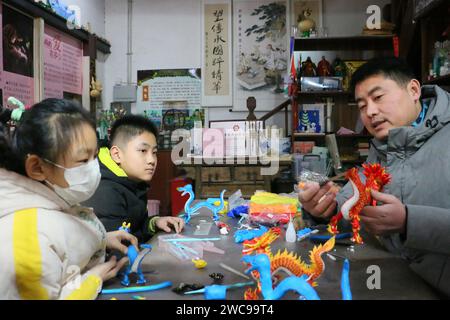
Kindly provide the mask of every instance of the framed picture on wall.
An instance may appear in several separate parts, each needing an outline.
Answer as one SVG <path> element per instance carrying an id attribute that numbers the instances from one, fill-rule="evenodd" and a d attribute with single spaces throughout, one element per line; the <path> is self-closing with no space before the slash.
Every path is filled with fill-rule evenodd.
<path id="1" fill-rule="evenodd" d="M 3 99 L 0 104 L 5 105 L 9 97 L 15 97 L 26 105 L 32 105 L 36 102 L 35 95 L 35 83 L 36 71 L 34 67 L 35 61 L 33 50 L 35 41 L 34 36 L 34 27 L 33 18 L 18 11 L 4 4 L 0 0 L 0 35 L 2 38 L 0 45 L 0 88 L 3 92 Z"/>
<path id="2" fill-rule="evenodd" d="M 202 95 L 202 106 L 209 107 L 220 106 L 232 106 L 233 101 L 232 96 L 232 17 L 231 0 L 203 0 L 202 5 L 202 62 L 203 68 Z"/>
<path id="3" fill-rule="evenodd" d="M 299 124 L 297 130 L 301 132 L 317 133 L 321 133 L 325 132 L 325 125 L 324 121 L 325 117 L 324 113 L 325 111 L 325 104 L 316 103 L 318 104 L 306 104 L 302 105 L 302 109 L 299 114 Z"/>
<path id="4" fill-rule="evenodd" d="M 316 31 L 316 36 L 326 36 L 327 34 L 323 26 L 322 0 L 292 0 L 291 17 L 292 25 L 297 28 L 297 34 L 292 36 L 302 37 L 303 36 L 311 36 L 310 30 Z"/>
<path id="5" fill-rule="evenodd" d="M 258 0 L 234 0 L 233 5 L 233 37 L 234 41 L 233 52 L 234 69 L 233 74 L 233 111 L 246 111 L 246 100 L 251 96 L 256 98 L 256 111 L 271 111 L 287 99 L 287 91 L 289 55 L 289 33 L 288 1 Z"/>
<path id="6" fill-rule="evenodd" d="M 357 69 L 367 62 L 366 60 L 346 60 L 348 61 L 344 61 L 346 68 L 346 74 L 343 81 L 343 89 L 345 90 L 349 90 L 350 88 L 351 80 L 354 73 Z"/>

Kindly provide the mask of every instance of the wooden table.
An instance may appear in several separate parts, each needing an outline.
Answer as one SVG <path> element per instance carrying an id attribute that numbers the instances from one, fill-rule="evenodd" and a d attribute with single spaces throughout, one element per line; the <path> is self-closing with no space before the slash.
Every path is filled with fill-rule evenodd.
<path id="1" fill-rule="evenodd" d="M 363 233 L 366 244 L 354 247 L 354 252 L 350 251 L 347 246 L 337 245 L 335 254 L 350 258 L 350 283 L 354 300 L 367 299 L 367 300 L 382 299 L 390 300 L 395 299 L 439 299 L 438 294 L 410 269 L 405 261 L 398 258 L 387 252 L 380 246 L 375 238 Z M 226 251 L 224 255 L 213 253 L 205 252 L 204 259 L 209 263 L 205 269 L 197 270 L 191 262 L 183 262 L 158 247 L 158 235 L 165 235 L 161 233 L 157 234 L 149 243 L 153 245 L 153 251 L 143 260 L 143 269 L 149 284 L 154 284 L 166 281 L 172 281 L 174 287 L 181 283 L 211 285 L 212 281 L 208 274 L 221 272 L 224 276 L 223 284 L 231 284 L 249 281 L 222 268 L 218 264 L 222 262 L 242 272 L 246 269 L 240 260 L 242 245 L 235 243 L 233 235 L 236 230 L 237 220 L 225 217 L 221 219 L 233 227 L 229 235 L 225 236 L 220 235 L 217 227 L 213 225 L 210 234 L 202 237 L 220 237 L 221 241 L 215 241 L 215 246 Z M 341 300 L 340 282 L 343 260 L 338 257 L 335 262 L 324 254 L 323 257 L 326 267 L 324 272 L 318 280 L 317 292 L 321 299 Z M 114 295 L 115 298 L 129 300 L 136 295 L 144 297 L 150 300 L 204 300 L 204 295 L 177 295 L 169 288 L 157 291 L 145 293 Z M 272 252 L 276 253 L 278 249 L 298 252 L 301 257 L 309 263 L 309 251 L 314 245 L 307 240 L 294 243 L 285 243 L 283 230 L 281 236 L 272 245 Z M 367 273 L 370 266 L 379 266 L 381 273 L 381 289 L 370 290 L 366 284 L 372 273 Z M 183 235 L 191 236 L 200 220 L 212 221 L 210 211 L 202 211 L 199 215 L 192 217 L 190 224 L 186 226 Z M 227 299 L 242 300 L 245 288 L 227 291 Z M 105 289 L 122 287 L 118 278 L 105 284 Z M 112 295 L 100 295 L 98 299 L 112 299 Z M 295 294 L 288 294 L 283 299 L 296 299 Z"/>

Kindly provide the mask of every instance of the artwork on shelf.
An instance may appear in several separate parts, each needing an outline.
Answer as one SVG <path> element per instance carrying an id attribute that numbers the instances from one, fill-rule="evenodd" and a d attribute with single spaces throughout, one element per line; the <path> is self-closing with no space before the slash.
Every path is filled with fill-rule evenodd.
<path id="1" fill-rule="evenodd" d="M 0 103 L 5 105 L 9 97 L 14 97 L 21 101 L 26 105 L 30 105 L 34 104 L 34 98 L 35 88 L 34 84 L 33 35 L 34 31 L 33 20 L 27 16 L 5 5 L 0 4 L 0 62 L 3 61 L 0 65 L 0 88 L 3 93 L 3 99 Z"/>
<path id="2" fill-rule="evenodd" d="M 300 79 L 301 91 L 307 92 L 318 91 L 318 92 L 325 91 L 335 91 L 342 90 L 342 83 L 343 77 L 301 77 Z"/>
<path id="3" fill-rule="evenodd" d="M 362 60 L 347 60 L 349 61 L 344 61 L 345 64 L 346 74 L 344 78 L 343 85 L 343 89 L 347 91 L 348 90 L 350 89 L 351 80 L 352 76 L 357 69 L 367 62 L 368 61 Z"/>
<path id="4" fill-rule="evenodd" d="M 229 121 L 210 121 L 209 125 L 211 129 L 216 129 L 221 130 L 224 139 L 225 145 L 225 156 L 246 156 L 246 145 L 245 141 L 246 137 L 246 121 L 242 120 L 231 120 Z"/>
<path id="5" fill-rule="evenodd" d="M 246 111 L 246 101 L 249 96 L 255 97 L 257 102 L 257 111 L 269 111 L 286 100 L 287 96 L 289 49 L 288 21 L 287 8 L 288 1 L 258 0 L 235 0 L 233 4 L 234 34 L 233 58 L 234 62 L 234 72 L 233 109 L 239 111 Z"/>
<path id="6" fill-rule="evenodd" d="M 297 27 L 297 34 L 291 36 L 302 37 L 324 36 L 323 28 L 322 7 L 322 0 L 293 0 L 291 12 L 292 12 L 291 19 L 293 25 Z"/>
<path id="7" fill-rule="evenodd" d="M 211 159 L 212 158 L 218 158 L 223 159 L 223 157 L 228 155 L 226 148 L 226 137 L 225 130 L 221 128 L 211 128 L 207 129 L 202 129 L 202 146 L 201 148 L 203 157 Z M 194 146 L 195 148 L 195 144 L 191 149 L 191 151 Z"/>
<path id="8" fill-rule="evenodd" d="M 204 80 L 202 83 L 202 106 L 212 107 L 217 106 L 232 106 L 233 103 L 232 94 L 232 17 L 231 0 L 203 0 L 202 44 L 203 72 Z"/>
<path id="9" fill-rule="evenodd" d="M 313 149 L 315 146 L 315 141 L 296 141 L 295 140 L 293 149 L 294 153 L 301 154 L 307 154 L 312 153 Z"/>
<path id="10" fill-rule="evenodd" d="M 52 11 L 56 14 L 65 19 L 75 27 L 80 27 L 81 24 L 79 20 L 79 14 L 74 10 L 74 6 L 73 5 L 69 5 L 69 6 L 64 3 L 61 3 L 64 1 L 56 0 L 48 0 L 48 4 L 50 5 Z M 41 2 L 47 2 L 45 1 L 38 1 Z"/>
<path id="11" fill-rule="evenodd" d="M 327 60 L 326 60 L 325 56 L 322 56 L 322 58 L 320 62 L 318 63 L 317 68 L 317 75 L 323 77 L 332 76 L 333 72 L 332 70 L 331 63 Z"/>
<path id="12" fill-rule="evenodd" d="M 312 61 L 310 57 L 308 56 L 306 60 L 301 63 L 300 76 L 303 77 L 315 77 L 317 74 L 317 67 L 315 63 L 313 62 Z"/>
<path id="13" fill-rule="evenodd" d="M 325 104 L 304 104 L 299 112 L 299 122 L 298 131 L 300 132 L 317 133 L 321 133 L 325 131 L 324 122 L 324 116 Z"/>

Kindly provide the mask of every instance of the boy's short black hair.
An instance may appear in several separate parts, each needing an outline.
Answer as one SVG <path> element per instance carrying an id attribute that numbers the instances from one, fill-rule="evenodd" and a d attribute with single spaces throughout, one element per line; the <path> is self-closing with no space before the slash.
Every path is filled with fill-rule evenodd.
<path id="1" fill-rule="evenodd" d="M 139 115 L 126 115 L 113 123 L 110 135 L 110 147 L 117 144 L 121 142 L 126 144 L 133 138 L 145 132 L 152 133 L 157 139 L 159 134 L 158 129 L 154 123 L 149 119 Z"/>
<path id="2" fill-rule="evenodd" d="M 356 85 L 364 81 L 370 77 L 378 75 L 384 76 L 385 78 L 390 79 L 396 82 L 399 86 L 404 87 L 415 77 L 413 72 L 407 63 L 402 59 L 394 57 L 378 57 L 370 60 L 355 71 L 356 72 L 352 75 L 351 84 L 351 90 L 354 92 Z"/>

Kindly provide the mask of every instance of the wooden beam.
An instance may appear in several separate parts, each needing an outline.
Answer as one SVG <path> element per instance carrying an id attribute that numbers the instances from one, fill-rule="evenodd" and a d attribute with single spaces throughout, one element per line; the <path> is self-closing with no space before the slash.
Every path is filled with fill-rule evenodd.
<path id="1" fill-rule="evenodd" d="M 69 29 L 67 26 L 67 21 L 63 18 L 48 10 L 44 8 L 38 4 L 32 1 L 16 0 L 3 0 L 3 3 L 8 5 L 21 11 L 35 18 L 40 17 L 44 19 L 45 23 L 78 39 L 84 42 L 89 42 L 89 37 L 94 36 L 98 40 L 96 43 L 96 49 L 106 54 L 110 54 L 111 52 L 110 48 L 111 48 L 110 44 L 101 39 L 96 36 L 91 34 L 87 31 L 82 29 Z"/>

